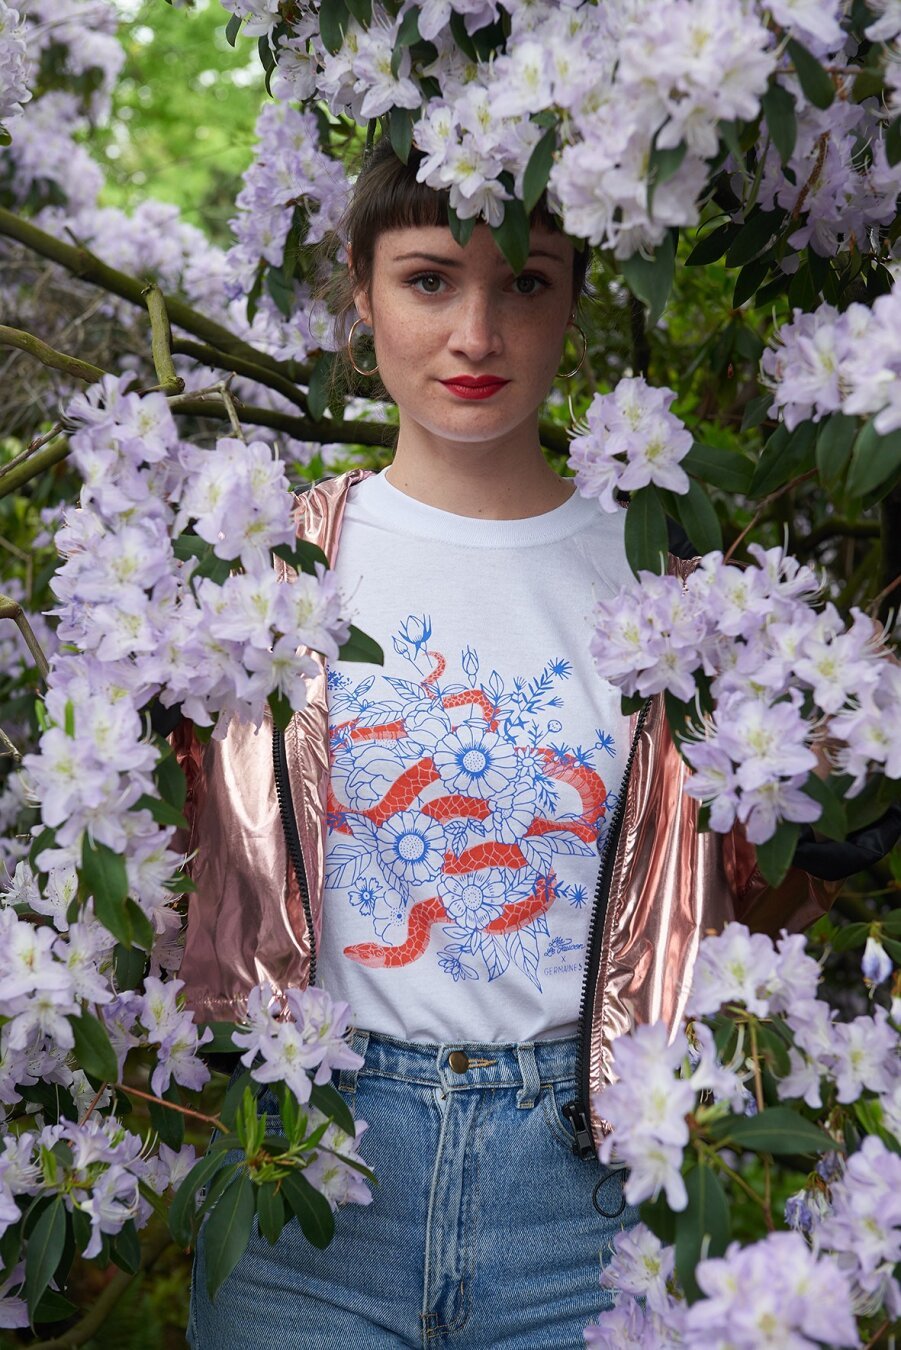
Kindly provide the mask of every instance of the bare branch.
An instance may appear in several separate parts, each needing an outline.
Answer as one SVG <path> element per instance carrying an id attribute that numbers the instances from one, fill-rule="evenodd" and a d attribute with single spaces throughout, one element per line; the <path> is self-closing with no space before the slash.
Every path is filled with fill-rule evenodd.
<path id="1" fill-rule="evenodd" d="M 165 394 L 181 394 L 185 387 L 184 380 L 177 374 L 172 359 L 171 346 L 172 336 L 165 298 L 159 286 L 155 282 L 145 288 L 144 295 L 151 325 L 151 341 L 152 357 L 160 389 Z"/>
<path id="2" fill-rule="evenodd" d="M 41 647 L 19 602 L 0 592 L 0 619 L 11 619 L 19 629 L 29 649 L 42 680 L 46 681 L 49 669 L 49 665 Z"/>
<path id="3" fill-rule="evenodd" d="M 212 347 L 176 336 L 172 342 L 172 350 L 174 354 L 186 355 L 215 369 L 230 371 L 243 376 L 278 392 L 305 411 L 307 407 L 306 397 L 293 381 L 243 358 L 227 354 Z"/>
<path id="4" fill-rule="evenodd" d="M 16 348 L 32 356 L 46 366 L 62 371 L 86 382 L 93 383 L 100 379 L 105 373 L 101 368 L 52 348 L 35 336 L 22 330 L 0 324 L 0 344 Z"/>
<path id="5" fill-rule="evenodd" d="M 0 470 L 0 499 L 17 490 L 26 483 L 65 458 L 69 451 L 69 443 L 65 437 L 61 436 L 56 440 L 36 453 L 29 455 L 25 461 L 6 466 Z"/>

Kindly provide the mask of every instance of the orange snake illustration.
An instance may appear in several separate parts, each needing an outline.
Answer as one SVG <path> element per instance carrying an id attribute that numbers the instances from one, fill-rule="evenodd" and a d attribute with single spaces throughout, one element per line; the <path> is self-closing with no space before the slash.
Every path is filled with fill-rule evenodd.
<path id="1" fill-rule="evenodd" d="M 519 752 L 538 755 L 545 775 L 573 787 L 581 800 L 581 814 L 571 819 L 534 818 L 525 832 L 525 838 L 567 830 L 586 844 L 594 844 L 606 809 L 607 788 L 599 775 L 570 756 L 543 747 Z M 408 911 L 406 940 L 394 946 L 367 940 L 344 948 L 344 955 L 370 968 L 398 968 L 419 959 L 426 952 L 433 924 L 454 922 L 438 895 L 415 902 Z M 329 786 L 328 805 L 333 831 L 352 836 L 347 818 L 354 815 L 366 818 L 378 828 L 396 813 L 409 809 L 426 789 L 441 779 L 433 759 L 426 756 L 405 768 L 379 802 L 365 809 L 352 810 L 339 802 Z M 444 852 L 443 875 L 461 876 L 493 868 L 518 869 L 530 866 L 519 844 L 488 840 L 474 844 L 459 854 Z M 538 877 L 530 895 L 505 904 L 498 915 L 484 926 L 483 932 L 500 936 L 522 928 L 549 909 L 557 895 L 555 873 Z M 437 664 L 420 684 L 427 696 L 446 710 L 472 704 L 480 709 L 489 730 L 497 730 L 498 707 L 481 688 L 441 696 L 435 687 L 447 664 L 440 652 L 428 651 Z M 460 819 L 487 820 L 492 809 L 484 799 L 451 792 L 421 804 L 417 809 L 438 822 Z M 357 718 L 341 723 L 332 730 L 352 742 L 395 741 L 407 735 L 404 718 L 374 726 L 360 727 Z"/>

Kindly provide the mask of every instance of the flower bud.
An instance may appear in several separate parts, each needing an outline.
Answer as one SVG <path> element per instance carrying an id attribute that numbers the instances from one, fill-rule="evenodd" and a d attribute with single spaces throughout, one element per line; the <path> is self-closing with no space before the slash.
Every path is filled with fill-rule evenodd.
<path id="1" fill-rule="evenodd" d="M 870 935 L 867 940 L 861 964 L 863 977 L 866 983 L 874 986 L 880 984 L 891 975 L 893 967 L 891 959 L 878 939 Z"/>

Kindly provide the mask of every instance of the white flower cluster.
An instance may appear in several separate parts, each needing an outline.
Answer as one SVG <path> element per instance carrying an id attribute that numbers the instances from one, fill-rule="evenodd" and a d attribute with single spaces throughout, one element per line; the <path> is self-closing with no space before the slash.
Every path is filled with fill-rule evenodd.
<path id="1" fill-rule="evenodd" d="M 82 1124 L 66 1120 L 44 1126 L 41 1130 L 5 1136 L 0 1157 L 0 1235 L 20 1220 L 32 1199 L 60 1197 L 66 1210 L 85 1214 L 89 1218 L 91 1235 L 83 1254 L 88 1260 L 100 1254 L 103 1237 L 118 1234 L 129 1220 L 141 1229 L 153 1215 L 152 1203 L 139 1193 L 142 1182 L 158 1195 L 179 1184 L 195 1161 L 195 1149 L 188 1144 L 177 1152 L 163 1144 L 154 1159 L 146 1157 L 142 1137 L 125 1129 L 116 1118 L 93 1115 Z M 22 1323 L 3 1321 L 0 1325 L 28 1325 L 27 1315 Z M 5 1314 L 9 1308 L 0 1302 L 0 1309 Z"/>
<path id="2" fill-rule="evenodd" d="M 694 771 L 685 791 L 710 805 L 711 828 L 728 832 L 736 818 L 744 823 L 751 843 L 761 844 L 771 837 L 781 819 L 808 823 L 820 817 L 820 806 L 801 789 L 817 760 L 812 748 L 823 714 L 827 715 L 830 752 L 836 769 L 853 777 L 847 795 L 857 795 L 874 766 L 890 778 L 901 778 L 901 667 L 891 661 L 878 624 L 858 609 L 849 628 L 831 603 L 818 610 L 812 606 L 820 585 L 814 572 L 777 549 L 750 546 L 755 562 L 745 568 L 725 563 L 720 552 L 708 553 L 686 580 L 641 572 L 638 580 L 598 605 L 591 649 L 598 672 L 628 695 L 649 696 L 665 690 L 686 703 L 695 698 L 700 679 L 707 679 L 717 709 L 704 719 L 698 740 L 683 741 L 682 750 Z"/>
<path id="3" fill-rule="evenodd" d="M 681 494 L 689 492 L 689 478 L 680 463 L 692 446 L 693 439 L 683 422 L 669 409 L 676 392 L 665 387 L 651 387 L 642 376 L 622 378 L 610 394 L 595 394 L 582 422 L 576 425 L 568 463 L 574 471 L 577 489 L 584 497 L 597 498 L 603 511 L 614 512 L 620 508 L 614 493 L 634 491 L 651 484 Z"/>
<path id="4" fill-rule="evenodd" d="M 346 1042 L 350 1010 L 347 1002 L 335 1002 L 326 991 L 314 985 L 303 991 L 288 987 L 280 996 L 267 983 L 254 988 L 249 995 L 245 1023 L 232 1035 L 233 1045 L 243 1050 L 241 1061 L 259 1084 L 284 1083 L 300 1104 L 306 1105 L 310 1130 L 326 1119 L 310 1102 L 312 1086 L 328 1083 L 335 1069 L 360 1067 L 364 1060 Z M 358 1120 L 353 1140 L 332 1122 L 321 1139 L 322 1147 L 311 1156 L 303 1175 L 336 1206 L 345 1203 L 369 1203 L 372 1197 L 367 1184 L 352 1163 L 361 1161 L 355 1146 L 367 1124 Z"/>
<path id="5" fill-rule="evenodd" d="M 875 300 L 872 308 L 854 302 L 844 312 L 825 302 L 809 314 L 795 309 L 792 321 L 778 330 L 775 346 L 765 351 L 761 363 L 762 377 L 773 392 L 774 401 L 769 411 L 772 417 L 780 413 L 789 430 L 808 418 L 816 422 L 834 412 L 874 417 L 874 428 L 881 436 L 901 428 L 901 290 L 897 288 Z"/>
<path id="6" fill-rule="evenodd" d="M 27 51 L 24 36 L 24 28 L 18 11 L 10 7 L 4 0 L 0 0 L 0 123 L 5 123 L 21 114 L 23 105 L 31 98 L 28 82 Z"/>
<path id="7" fill-rule="evenodd" d="M 869 1135 L 843 1165 L 837 1152 L 825 1152 L 807 1190 L 791 1198 L 785 1218 L 798 1233 L 775 1233 L 745 1248 L 733 1243 L 721 1258 L 700 1261 L 695 1274 L 703 1297 L 688 1307 L 673 1290 L 674 1252 L 641 1224 L 617 1236 L 601 1285 L 617 1291 L 615 1305 L 585 1330 L 586 1345 L 702 1348 L 721 1341 L 745 1350 L 774 1343 L 777 1334 L 793 1345 L 857 1345 L 855 1315 L 901 1315 L 901 1288 L 894 1273 L 901 1254 L 901 1159 L 878 1135 Z M 708 1019 L 724 1006 L 739 1006 L 755 1017 L 778 1021 L 791 1038 L 789 1071 L 775 1080 L 782 1100 L 801 1097 L 813 1108 L 821 1108 L 823 1082 L 836 1102 L 851 1105 L 867 1093 L 886 1132 L 901 1138 L 901 1035 L 883 1008 L 841 1024 L 828 1004 L 816 998 L 820 967 L 806 952 L 803 935 L 783 935 L 776 941 L 731 922 L 719 935 L 702 939 L 685 1014 Z M 671 1041 L 662 1023 L 636 1027 L 613 1043 L 614 1081 L 596 1096 L 595 1106 L 612 1128 L 599 1149 L 600 1160 L 629 1168 L 624 1190 L 627 1202 L 637 1204 L 665 1192 L 669 1209 L 682 1211 L 688 1199 L 681 1170 L 691 1119 L 701 1110 L 720 1115 L 726 1106 L 752 1116 L 757 1109 L 744 1084 L 751 1068 L 742 1062 L 741 1032 L 733 1063 L 721 1064 L 710 1025 L 698 1019 L 689 1026 L 695 1047 L 680 1030 Z"/>
<path id="8" fill-rule="evenodd" d="M 626 1350 L 627 1346 L 649 1350 L 708 1350 L 711 1345 L 728 1345 L 731 1350 L 757 1350 L 778 1344 L 801 1350 L 805 1347 L 859 1345 L 851 1287 L 837 1260 L 814 1253 L 797 1233 L 776 1232 L 746 1247 L 733 1242 L 722 1257 L 701 1259 L 695 1273 L 702 1297 L 690 1306 L 671 1295 L 665 1286 L 674 1266 L 674 1249 L 663 1246 L 642 1224 L 631 1232 L 616 1236 L 613 1256 L 602 1276 L 602 1285 L 617 1290 L 615 1304 L 585 1329 L 585 1345 L 600 1350 Z"/>

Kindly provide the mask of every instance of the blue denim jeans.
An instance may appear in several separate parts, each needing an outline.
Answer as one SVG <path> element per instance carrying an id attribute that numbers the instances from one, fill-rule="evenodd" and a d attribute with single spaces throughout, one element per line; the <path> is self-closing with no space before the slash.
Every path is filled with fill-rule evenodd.
<path id="1" fill-rule="evenodd" d="M 358 1119 L 368 1121 L 359 1152 L 378 1177 L 371 1204 L 340 1207 L 333 1242 L 322 1252 L 308 1243 L 293 1219 L 273 1247 L 254 1230 L 246 1252 L 211 1304 L 205 1290 L 203 1233 L 199 1240 L 192 1279 L 189 1344 L 197 1350 L 373 1350 L 451 1346 L 464 1350 L 581 1350 L 584 1326 L 611 1302 L 598 1282 L 615 1233 L 637 1221 L 637 1210 L 624 1204 L 622 1174 L 573 1153 L 573 1133 L 560 1108 L 576 1096 L 576 1037 L 520 1044 L 414 1043 L 356 1029 L 352 1045 L 366 1059 L 359 1070 L 341 1070 L 336 1084 Z M 278 1130 L 276 1099 L 267 1091 L 260 1100 L 271 1130 Z"/>

